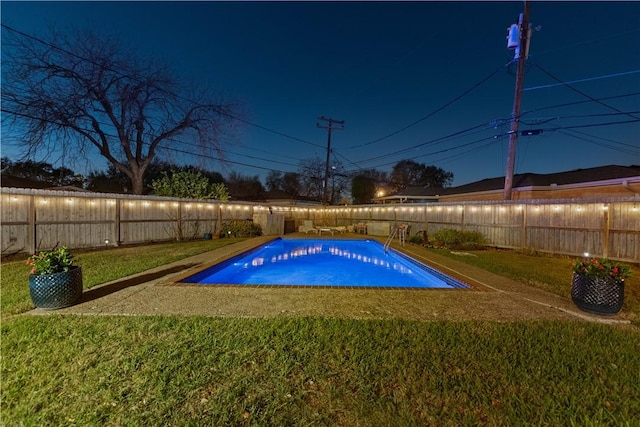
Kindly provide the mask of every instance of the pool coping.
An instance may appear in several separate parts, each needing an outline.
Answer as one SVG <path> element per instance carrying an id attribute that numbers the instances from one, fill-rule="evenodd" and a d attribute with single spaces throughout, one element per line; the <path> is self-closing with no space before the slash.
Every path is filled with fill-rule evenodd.
<path id="1" fill-rule="evenodd" d="M 206 286 L 187 284 L 175 284 L 178 278 L 192 273 L 194 269 L 208 263 L 220 262 L 279 236 L 253 238 L 194 256 L 85 290 L 79 304 L 54 311 L 37 308 L 26 313 L 34 315 L 70 314 L 77 315 L 168 315 L 240 317 L 309 316 L 366 319 L 448 320 L 463 321 L 520 321 L 557 320 L 588 321 L 612 324 L 630 324 L 624 315 L 600 316 L 580 311 L 569 299 L 486 271 L 432 252 L 416 254 L 418 248 L 408 244 L 403 248 L 395 241 L 393 249 L 411 252 L 410 256 L 447 274 L 463 278 L 472 289 L 410 289 L 287 287 Z M 344 238 L 359 238 L 356 234 Z M 297 232 L 287 236 L 298 237 Z M 358 236 L 370 239 L 376 236 Z"/>

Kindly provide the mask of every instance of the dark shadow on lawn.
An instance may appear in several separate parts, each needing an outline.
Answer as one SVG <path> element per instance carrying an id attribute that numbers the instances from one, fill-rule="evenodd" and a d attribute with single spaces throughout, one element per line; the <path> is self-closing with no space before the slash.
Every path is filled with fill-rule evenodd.
<path id="1" fill-rule="evenodd" d="M 169 274 L 176 273 L 198 265 L 198 263 L 190 263 L 176 266 L 150 273 L 134 277 L 124 279 L 116 282 L 101 286 L 98 286 L 84 291 L 78 304 L 94 300 L 122 290 L 129 287 L 134 286 L 160 278 Z"/>

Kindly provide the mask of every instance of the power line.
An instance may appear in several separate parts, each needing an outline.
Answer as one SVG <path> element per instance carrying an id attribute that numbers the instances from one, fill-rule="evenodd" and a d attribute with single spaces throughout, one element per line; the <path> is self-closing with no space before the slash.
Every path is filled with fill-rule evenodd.
<path id="1" fill-rule="evenodd" d="M 280 164 L 288 166 L 298 166 L 293 164 L 271 159 L 243 154 L 232 151 L 231 150 L 219 149 L 218 152 L 226 153 L 263 161 Z M 165 140 L 181 144 L 191 146 L 198 148 L 204 149 L 211 148 L 201 144 L 192 143 L 178 140 L 174 138 L 169 138 Z M 200 155 L 197 153 L 191 153 L 195 156 Z M 300 159 L 291 158 L 299 161 Z M 164 148 L 168 147 L 162 146 Z"/>
<path id="2" fill-rule="evenodd" d="M 542 85 L 528 88 L 524 88 L 523 91 L 529 91 L 542 89 L 578 83 L 598 80 L 629 75 L 633 74 L 640 73 L 640 70 L 632 70 L 632 71 L 610 74 L 602 76 L 595 77 L 575 80 L 567 82 L 562 82 L 555 84 Z"/>
<path id="3" fill-rule="evenodd" d="M 590 127 L 602 127 L 616 125 L 635 123 L 640 121 L 640 119 L 636 120 L 631 120 L 611 122 L 595 123 L 580 125 L 546 128 L 541 130 L 547 132 L 552 132 L 566 130 L 571 130 Z M 473 145 L 486 141 L 502 140 L 510 134 L 505 132 L 504 134 L 487 137 L 453 147 L 416 156 L 412 156 L 412 159 L 417 159 L 442 153 Z M 371 168 L 376 168 L 391 165 L 396 163 L 396 161 L 389 162 L 371 166 Z"/>
<path id="4" fill-rule="evenodd" d="M 623 36 L 630 34 L 634 32 L 640 31 L 640 26 L 629 30 L 594 39 L 584 41 L 575 43 L 568 45 L 546 50 L 547 51 L 537 52 L 535 55 L 536 57 L 545 54 L 561 50 L 570 49 L 577 46 L 599 42 L 608 39 Z"/>
<path id="5" fill-rule="evenodd" d="M 635 151 L 630 150 L 614 146 L 607 144 L 599 143 L 579 135 L 575 135 L 571 133 L 560 130 L 559 132 L 567 136 L 581 140 L 602 147 L 623 153 L 636 156 L 640 155 L 640 151 Z M 640 150 L 638 147 L 632 147 L 638 150 Z M 571 130 L 571 132 L 577 132 L 579 131 Z M 590 136 L 592 135 L 587 135 Z M 591 136 L 594 137 L 596 136 Z M 628 144 L 623 144 L 626 145 Z"/>
<path id="6" fill-rule="evenodd" d="M 543 130 L 555 131 L 560 130 L 574 129 L 581 128 L 598 127 L 609 126 L 614 125 L 627 124 L 640 122 L 640 118 L 637 119 L 629 120 L 613 122 L 599 123 L 591 123 L 582 125 L 578 125 L 558 127 L 546 129 Z"/>
<path id="7" fill-rule="evenodd" d="M 416 156 L 412 156 L 412 159 L 417 159 L 425 157 L 443 153 L 459 149 L 465 147 L 477 144 L 489 140 L 494 141 L 503 138 L 509 134 L 502 134 L 504 135 L 486 137 L 481 139 L 470 142 L 453 147 L 448 148 Z M 391 165 L 397 163 L 397 161 L 393 161 L 385 163 L 376 165 L 370 168 L 376 168 Z"/>
<path id="8" fill-rule="evenodd" d="M 611 113 L 588 114 L 580 115 L 560 116 L 545 118 L 543 122 L 542 119 L 531 119 L 528 121 L 520 120 L 520 122 L 526 125 L 537 125 L 547 123 L 556 120 L 569 119 L 582 118 L 605 117 L 613 116 L 626 115 L 635 118 L 632 114 L 636 114 L 640 113 L 640 111 L 619 111 L 621 112 Z"/>
<path id="9" fill-rule="evenodd" d="M 399 129 L 384 136 L 363 144 L 355 145 L 343 149 L 351 149 L 358 148 L 370 145 L 374 143 L 382 141 L 392 136 L 394 136 L 406 130 L 431 117 L 459 100 L 483 84 L 494 76 L 500 71 L 511 63 L 510 62 L 498 68 L 487 76 L 459 95 L 425 116 Z"/>
<path id="10" fill-rule="evenodd" d="M 535 66 L 550 77 L 559 82 L 564 84 L 567 87 L 573 91 L 601 105 L 607 108 L 617 112 L 622 112 L 618 108 L 614 107 L 596 99 L 589 95 L 575 88 L 569 84 L 564 82 L 560 79 L 542 68 L 539 64 L 535 64 Z M 636 118 L 638 117 L 628 114 L 631 118 Z"/>
<path id="11" fill-rule="evenodd" d="M 280 164 L 287 166 L 297 167 L 297 165 L 276 160 L 237 153 L 231 150 L 219 149 L 218 152 L 227 153 L 257 160 Z M 11 114 L 31 119 L 36 119 L 46 121 L 46 122 L 58 125 L 60 123 L 47 119 L 42 119 L 23 113 L 21 113 L 5 109 L 0 109 L 0 111 Z M 182 141 L 175 138 L 168 138 L 164 141 L 169 141 L 174 143 L 181 144 L 203 149 L 210 148 L 204 145 L 185 141 Z M 181 150 L 180 152 L 194 156 L 212 158 L 209 156 L 203 153 L 198 153 Z M 227 161 L 233 163 L 232 161 L 222 158 L 213 158 L 222 162 Z M 104 132 L 105 136 L 116 138 L 118 137 L 115 135 Z M 79 127 L 79 129 L 88 132 L 93 132 L 93 130 Z M 164 145 L 160 145 L 160 148 L 167 150 L 172 149 Z M 291 157 L 292 159 L 300 161 L 301 160 Z M 97 122 L 101 124 L 109 125 L 101 122 Z M 148 145 L 148 142 L 143 144 Z"/>
<path id="12" fill-rule="evenodd" d="M 483 149 L 492 146 L 497 141 L 490 141 L 490 142 L 477 146 L 465 151 L 438 159 L 437 162 L 438 164 L 445 163 L 454 159 L 457 159 L 471 153 L 482 150 Z M 505 139 L 507 135 L 505 134 L 497 137 L 498 141 Z M 435 161 L 431 163 L 435 163 Z"/>
<path id="13" fill-rule="evenodd" d="M 442 137 L 437 138 L 406 148 L 392 152 L 386 154 L 373 157 L 356 162 L 358 164 L 380 159 L 382 158 L 389 157 L 393 155 L 400 154 L 411 151 L 423 146 L 445 142 L 463 134 L 468 133 L 472 134 L 477 133 L 493 127 L 487 122 L 459 131 L 453 133 Z M 471 131 L 478 130 L 475 132 L 471 132 Z"/>
<path id="14" fill-rule="evenodd" d="M 631 148 L 635 150 L 639 150 L 640 152 L 640 146 L 636 145 L 638 144 L 633 145 L 613 140 L 612 139 L 594 135 L 584 132 L 573 129 L 569 131 L 573 132 L 571 133 L 576 133 L 581 135 L 598 139 L 618 145 L 619 145 Z M 564 132 L 559 132 L 562 133 Z"/>
<path id="15" fill-rule="evenodd" d="M 491 122 L 487 122 L 459 131 L 403 149 L 377 156 L 354 162 L 339 153 L 336 154 L 355 167 L 362 169 L 359 165 L 363 163 L 388 157 L 393 155 L 411 151 L 420 147 L 448 140 L 457 139 L 456 136 L 460 137 L 464 134 L 480 128 L 484 128 L 476 132 L 472 132 L 471 134 L 492 128 L 497 123 L 503 122 L 503 124 L 509 123 L 511 119 L 502 118 L 504 119 L 496 119 Z M 548 109 L 564 107 L 591 102 L 627 97 L 640 95 L 640 92 L 630 93 L 610 96 L 597 99 L 558 104 L 556 104 L 527 111 L 521 114 L 521 117 L 527 114 L 542 111 Z M 608 115 L 608 113 L 589 115 L 595 117 Z M 577 118 L 581 116 L 564 116 L 562 118 Z M 549 120 L 559 119 L 555 117 Z"/>
<path id="16" fill-rule="evenodd" d="M 570 102 L 561 104 L 557 104 L 549 106 L 538 108 L 531 110 L 529 110 L 521 114 L 522 118 L 524 115 L 537 112 L 550 109 L 582 104 L 592 102 L 602 101 L 626 97 L 636 96 L 640 95 L 640 92 L 633 92 L 629 93 L 620 95 L 616 95 L 605 97 L 586 100 Z"/>
<path id="17" fill-rule="evenodd" d="M 195 153 L 188 151 L 162 145 L 159 147 L 162 149 L 204 158 L 220 161 L 263 170 L 276 170 L 276 169 L 259 166 L 250 164 L 221 158 L 202 153 Z M 36 119 L 36 117 L 2 108 L 0 112 L 12 114 L 32 119 Z M 260 159 L 258 160 L 271 161 L 269 162 L 279 163 L 287 165 L 286 163 L 276 161 L 267 159 Z M 44 121 L 54 124 L 60 124 L 52 120 L 42 119 Z M 113 138 L 117 138 L 117 136 L 109 133 L 104 133 L 105 135 Z M 84 128 L 79 128 L 84 131 L 91 132 L 92 130 Z M 172 141 L 182 143 L 184 142 L 173 139 L 171 139 Z M 280 172 L 285 172 L 287 171 L 280 170 Z M 185 143 L 185 144 L 193 145 L 194 144 Z"/>

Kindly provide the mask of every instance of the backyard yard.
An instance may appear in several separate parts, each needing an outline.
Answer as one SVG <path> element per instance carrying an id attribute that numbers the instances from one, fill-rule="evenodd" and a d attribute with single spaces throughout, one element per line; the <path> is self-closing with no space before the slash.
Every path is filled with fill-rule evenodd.
<path id="1" fill-rule="evenodd" d="M 612 325 L 579 320 L 447 320 L 379 313 L 368 317 L 357 311 L 337 315 L 217 316 L 188 315 L 82 316 L 49 312 L 45 315 L 25 314 L 32 308 L 28 287 L 28 267 L 21 261 L 3 262 L 1 275 L 2 339 L 2 389 L 1 416 L 3 425 L 262 425 L 525 425 L 636 425 L 640 415 L 640 333 L 638 329 L 640 309 L 640 269 L 626 283 L 624 308 L 616 319 L 627 319 L 632 323 Z M 571 258 L 490 250 L 459 254 L 411 246 L 411 251 L 454 261 L 568 298 L 572 263 Z M 155 245 L 79 253 L 77 259 L 83 269 L 85 289 L 215 249 L 242 239 L 219 240 Z M 339 294 L 340 304 L 356 307 L 363 294 L 342 289 Z M 396 304 L 414 307 L 416 294 L 395 292 Z M 421 291 L 426 299 L 431 291 Z"/>

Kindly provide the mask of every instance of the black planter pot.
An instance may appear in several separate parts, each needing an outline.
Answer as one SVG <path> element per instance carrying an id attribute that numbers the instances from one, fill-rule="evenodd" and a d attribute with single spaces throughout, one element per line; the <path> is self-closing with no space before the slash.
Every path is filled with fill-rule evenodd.
<path id="1" fill-rule="evenodd" d="M 624 280 L 619 280 L 608 278 L 591 278 L 575 273 L 573 275 L 571 294 L 572 300 L 578 308 L 584 311 L 596 314 L 611 315 L 618 313 L 622 308 L 624 297 Z"/>
<path id="2" fill-rule="evenodd" d="M 36 307 L 48 309 L 57 309 L 67 307 L 76 303 L 81 297 L 83 289 L 82 272 L 80 267 L 75 267 L 65 272 L 41 275 L 29 275 L 30 293 L 32 301 Z"/>

